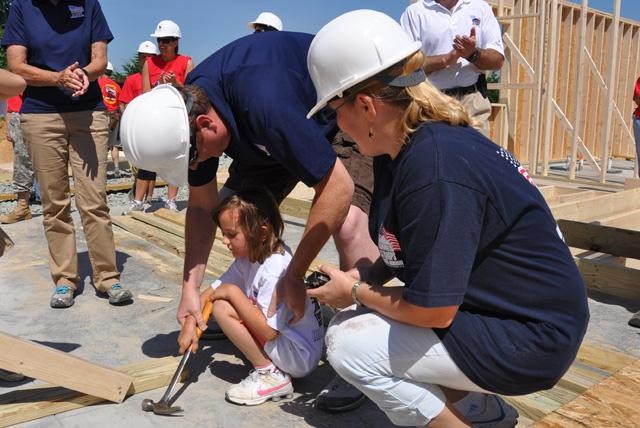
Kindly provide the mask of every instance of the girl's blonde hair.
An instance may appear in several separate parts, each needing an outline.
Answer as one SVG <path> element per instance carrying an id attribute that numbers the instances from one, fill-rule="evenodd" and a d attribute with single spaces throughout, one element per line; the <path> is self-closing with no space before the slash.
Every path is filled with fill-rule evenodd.
<path id="1" fill-rule="evenodd" d="M 270 256 L 275 253 L 284 253 L 284 243 L 281 238 L 284 226 L 277 204 L 271 193 L 264 189 L 247 189 L 225 198 L 219 205 L 214 213 L 215 222 L 220 227 L 219 219 L 222 212 L 231 209 L 237 209 L 239 217 L 239 224 L 245 235 L 248 248 L 248 257 L 251 262 L 257 262 L 261 264 Z M 266 233 L 261 230 L 264 225 Z"/>
<path id="2" fill-rule="evenodd" d="M 406 87 L 390 87 L 376 78 L 380 75 L 393 76 L 402 76 L 411 74 L 423 67 L 424 59 L 423 53 L 419 51 L 404 60 L 345 92 L 345 96 L 353 96 L 357 93 L 366 93 L 388 103 L 397 105 L 404 108 L 402 119 L 399 124 L 399 131 L 404 145 L 412 133 L 416 131 L 420 124 L 426 122 L 440 121 L 448 123 L 454 126 L 472 126 L 476 124 L 475 120 L 471 118 L 458 100 L 443 93 L 427 80 L 414 86 Z"/>

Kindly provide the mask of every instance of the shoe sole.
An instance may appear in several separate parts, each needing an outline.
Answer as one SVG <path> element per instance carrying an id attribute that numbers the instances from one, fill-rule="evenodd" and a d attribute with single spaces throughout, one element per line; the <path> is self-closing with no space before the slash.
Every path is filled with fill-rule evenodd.
<path id="1" fill-rule="evenodd" d="M 367 399 L 367 398 L 364 394 L 356 400 L 348 404 L 341 406 L 335 406 L 324 404 L 321 402 L 314 403 L 314 407 L 320 410 L 331 413 L 338 413 L 345 412 L 356 409 L 362 405 Z"/>
<path id="2" fill-rule="evenodd" d="M 74 305 L 75 301 L 73 300 L 71 300 L 71 302 L 67 304 L 63 302 L 58 301 L 56 302 L 50 302 L 50 307 L 55 309 L 59 309 L 68 308 Z"/>
<path id="3" fill-rule="evenodd" d="M 279 394 L 272 396 L 267 396 L 251 400 L 235 399 L 230 398 L 226 393 L 225 395 L 226 399 L 230 402 L 236 404 L 249 406 L 253 406 L 262 404 L 270 400 L 274 402 L 278 402 L 284 399 L 293 399 L 293 392 L 288 392 L 284 394 Z"/>
<path id="4" fill-rule="evenodd" d="M 109 297 L 108 301 L 109 301 L 110 304 L 115 305 L 119 305 L 127 303 L 132 301 L 132 295 L 129 291 L 125 291 L 121 296 L 115 298 Z"/>

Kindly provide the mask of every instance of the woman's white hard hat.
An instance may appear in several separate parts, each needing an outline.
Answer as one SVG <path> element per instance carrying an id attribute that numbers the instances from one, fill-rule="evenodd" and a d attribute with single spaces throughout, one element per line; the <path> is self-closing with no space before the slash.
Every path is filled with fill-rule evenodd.
<path id="1" fill-rule="evenodd" d="M 317 103 L 309 112 L 307 116 L 309 118 L 325 106 L 334 97 L 342 97 L 344 91 L 390 67 L 418 51 L 421 47 L 421 42 L 412 40 L 395 20 L 383 13 L 372 10 L 355 10 L 339 16 L 323 26 L 313 39 L 308 52 L 307 65 L 317 93 Z"/>
<path id="2" fill-rule="evenodd" d="M 174 22 L 170 20 L 161 20 L 157 25 L 156 29 L 154 33 L 149 36 L 157 38 L 174 37 L 181 38 L 181 34 L 180 27 Z"/>
<path id="3" fill-rule="evenodd" d="M 170 184 L 177 185 L 184 185 L 187 181 L 190 140 L 188 112 L 182 96 L 171 84 L 157 85 L 154 89 L 135 98 L 128 104 L 121 118 L 120 131 L 122 146 L 128 161 L 139 168 L 155 172 Z"/>
<path id="4" fill-rule="evenodd" d="M 260 24 L 272 27 L 279 31 L 283 31 L 283 24 L 281 19 L 276 15 L 270 12 L 261 12 L 258 16 L 254 21 L 248 23 L 249 29 L 255 29 L 255 24 Z"/>
<path id="5" fill-rule="evenodd" d="M 154 42 L 149 41 L 145 41 L 141 43 L 140 43 L 137 51 L 138 53 L 151 54 L 157 55 L 159 52 L 157 47 Z"/>

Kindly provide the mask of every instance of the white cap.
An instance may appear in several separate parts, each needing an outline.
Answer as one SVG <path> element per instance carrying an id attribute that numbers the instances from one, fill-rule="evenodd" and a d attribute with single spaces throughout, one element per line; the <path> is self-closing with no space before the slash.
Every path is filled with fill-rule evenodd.
<path id="1" fill-rule="evenodd" d="M 106 71 L 110 71 L 113 72 L 114 70 L 112 63 L 109 61 L 107 62 Z"/>
<path id="2" fill-rule="evenodd" d="M 159 54 L 158 48 L 157 48 L 156 44 L 150 41 L 143 41 L 145 42 L 140 43 L 137 51 L 138 53 L 153 54 L 155 55 Z"/>
<path id="3" fill-rule="evenodd" d="M 128 161 L 139 168 L 155 172 L 170 184 L 177 185 L 184 185 L 187 181 L 190 141 L 189 121 L 186 106 L 182 96 L 175 87 L 169 84 L 157 85 L 154 89 L 137 97 L 128 104 L 121 118 L 120 131 L 122 146 Z"/>
<path id="4" fill-rule="evenodd" d="M 149 36 L 157 38 L 170 37 L 174 37 L 181 38 L 181 32 L 179 26 L 174 22 L 170 20 L 161 20 L 157 25 L 156 29 L 154 33 Z"/>
<path id="5" fill-rule="evenodd" d="M 342 97 L 344 91 L 390 67 L 421 49 L 421 42 L 412 40 L 397 22 L 383 13 L 371 10 L 355 10 L 339 16 L 328 23 L 318 32 L 312 41 L 307 55 L 307 65 L 317 93 L 317 102 L 306 117 L 310 117 L 326 105 L 328 101 L 337 96 Z"/>
<path id="6" fill-rule="evenodd" d="M 254 21 L 248 23 L 249 28 L 255 30 L 255 25 L 260 24 L 272 27 L 279 31 L 283 31 L 283 24 L 281 19 L 276 15 L 270 12 L 261 12 L 258 16 Z"/>

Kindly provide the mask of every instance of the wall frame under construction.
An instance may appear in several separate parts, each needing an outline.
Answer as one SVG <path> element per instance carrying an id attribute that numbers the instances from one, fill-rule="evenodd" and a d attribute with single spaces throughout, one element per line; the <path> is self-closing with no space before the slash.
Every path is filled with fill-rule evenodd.
<path id="1" fill-rule="evenodd" d="M 492 123 L 492 136 L 494 140 L 514 153 L 534 173 L 547 175 L 550 161 L 583 158 L 594 163 L 602 173 L 602 181 L 609 157 L 632 159 L 636 157 L 632 126 L 633 88 L 640 71 L 640 23 L 619 17 L 620 0 L 613 0 L 614 13 L 610 14 L 588 8 L 588 0 L 578 4 L 562 0 L 489 0 L 502 26 L 506 60 L 500 75 L 500 82 L 491 84 L 489 89 L 500 89 L 500 103 L 494 107 L 495 117 L 501 119 Z M 573 167 L 570 176 L 574 176 Z"/>

